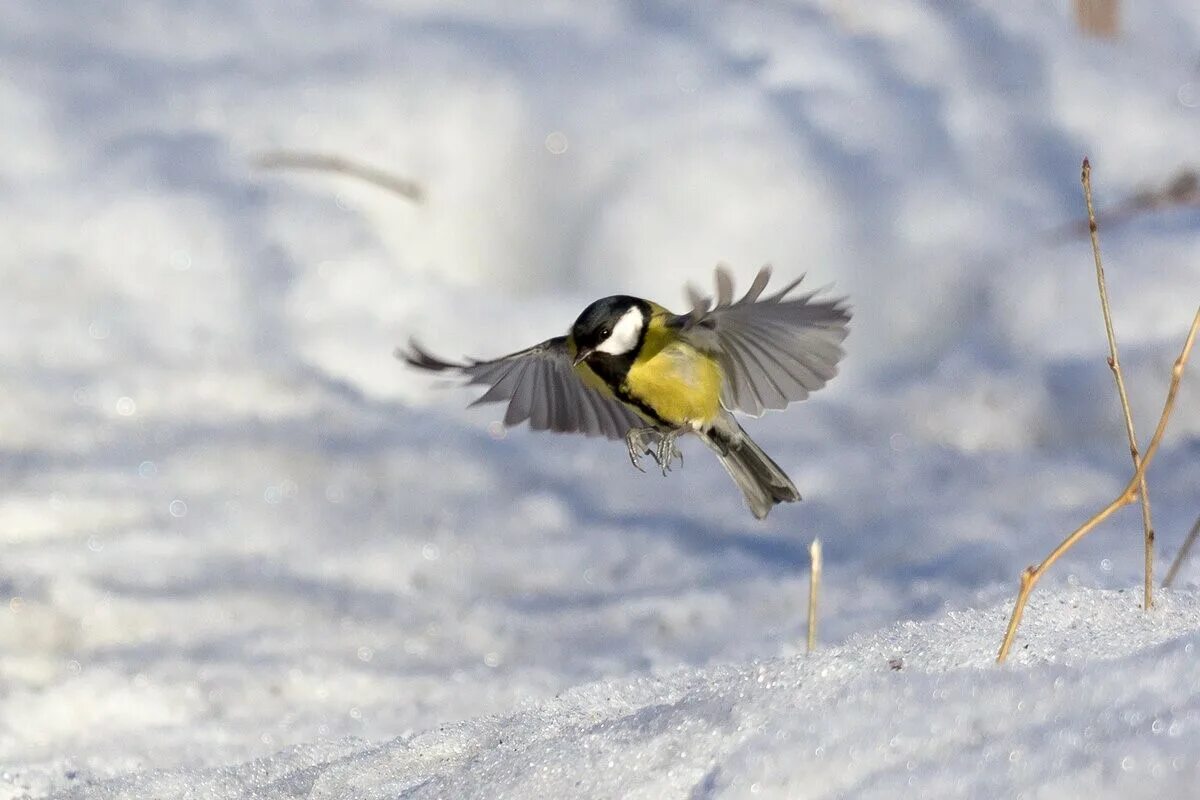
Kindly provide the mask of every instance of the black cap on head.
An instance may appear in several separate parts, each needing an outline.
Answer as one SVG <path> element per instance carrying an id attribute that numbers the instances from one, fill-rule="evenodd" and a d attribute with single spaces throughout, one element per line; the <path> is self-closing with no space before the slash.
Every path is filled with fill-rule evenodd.
<path id="1" fill-rule="evenodd" d="M 644 305 L 644 301 L 625 295 L 616 295 L 603 298 L 590 304 L 579 316 L 572 327 L 571 333 L 576 346 L 581 349 L 591 349 L 597 347 L 610 336 L 615 325 L 631 307 Z"/>

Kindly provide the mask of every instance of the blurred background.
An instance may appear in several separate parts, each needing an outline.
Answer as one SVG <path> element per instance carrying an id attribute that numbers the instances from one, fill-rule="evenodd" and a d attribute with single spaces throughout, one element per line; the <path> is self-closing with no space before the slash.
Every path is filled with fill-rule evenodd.
<path id="1" fill-rule="evenodd" d="M 323 737 L 389 738 L 549 695 L 590 678 L 792 653 L 803 636 L 808 542 L 820 535 L 827 555 L 824 641 L 1009 596 L 1019 571 L 1123 487 L 1131 467 L 1107 355 L 1079 181 L 1081 157 L 1091 157 L 1115 322 L 1137 427 L 1145 439 L 1156 423 L 1173 361 L 1200 297 L 1200 18 L 1193 3 L 868 1 L 507 3 L 400 0 L 263 0 L 256 2 L 9 0 L 0 7 L 0 778 L 0 797 L 34 796 L 129 770 L 239 761 Z M 562 332 L 592 298 L 624 291 L 684 309 L 683 284 L 707 286 L 715 263 L 730 263 L 744 287 L 762 264 L 849 298 L 855 314 L 842 375 L 807 404 L 745 424 L 806 496 L 757 525 L 715 461 L 690 441 L 686 468 L 667 477 L 631 471 L 621 444 L 500 429 L 501 408 L 463 409 L 474 395 L 404 369 L 391 352 L 414 334 L 438 354 L 494 356 Z M 1200 508 L 1200 380 L 1190 375 L 1150 482 L 1163 568 Z M 1072 554 L 1049 580 L 1132 590 L 1141 576 L 1141 518 L 1129 508 Z M 418 201 L 343 174 L 263 167 L 261 158 L 282 152 L 342 157 L 417 184 Z M 1200 582 L 1197 564 L 1178 583 Z"/>

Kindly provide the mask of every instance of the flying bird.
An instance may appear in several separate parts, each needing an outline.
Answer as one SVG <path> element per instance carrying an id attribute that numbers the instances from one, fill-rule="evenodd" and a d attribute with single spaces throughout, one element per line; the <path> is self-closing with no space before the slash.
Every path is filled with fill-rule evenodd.
<path id="1" fill-rule="evenodd" d="M 803 275 L 774 294 L 763 297 L 771 269 L 763 267 L 744 296 L 735 301 L 732 277 L 725 267 L 716 268 L 716 302 L 689 288 L 693 311 L 679 315 L 654 302 L 626 295 L 607 296 L 586 307 L 567 333 L 497 359 L 453 362 L 434 357 L 414 341 L 396 354 L 410 365 L 426 370 L 458 373 L 472 384 L 490 387 L 475 403 L 507 402 L 504 424 L 511 427 L 528 420 L 531 429 L 624 439 L 632 465 L 642 470 L 641 459 L 650 455 L 665 475 L 677 457 L 682 464 L 677 438 L 693 433 L 711 449 L 742 492 L 753 515 L 762 520 L 775 504 L 801 500 L 792 479 L 747 435 L 732 412 L 758 417 L 768 409 L 782 409 L 824 386 L 836 374 L 851 314 L 842 299 L 817 299 L 819 291 L 789 296 L 803 280 Z"/>

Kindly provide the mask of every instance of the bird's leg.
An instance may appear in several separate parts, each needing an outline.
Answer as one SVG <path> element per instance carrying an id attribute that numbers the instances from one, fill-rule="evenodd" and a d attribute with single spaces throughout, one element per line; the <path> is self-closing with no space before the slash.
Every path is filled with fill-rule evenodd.
<path id="1" fill-rule="evenodd" d="M 659 461 L 659 455 L 656 447 L 661 443 L 662 435 L 657 429 L 650 427 L 643 427 L 641 428 L 631 428 L 625 436 L 628 452 L 632 465 L 640 471 L 646 472 L 639 462 L 642 455 L 650 455 Z"/>
<path id="2" fill-rule="evenodd" d="M 678 457 L 682 468 L 683 462 L 683 456 L 676 443 L 677 438 L 685 429 L 675 429 L 661 434 L 656 455 L 655 456 L 664 476 L 670 471 L 672 461 Z"/>

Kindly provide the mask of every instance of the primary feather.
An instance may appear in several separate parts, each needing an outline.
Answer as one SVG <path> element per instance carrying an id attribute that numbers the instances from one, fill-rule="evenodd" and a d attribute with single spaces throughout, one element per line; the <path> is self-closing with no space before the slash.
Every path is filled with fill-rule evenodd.
<path id="1" fill-rule="evenodd" d="M 468 377 L 468 384 L 489 385 L 489 389 L 471 405 L 492 402 L 508 402 L 504 422 L 508 427 L 529 420 L 531 429 L 582 433 L 588 436 L 605 436 L 611 439 L 622 439 L 630 428 L 642 424 L 639 418 L 613 397 L 585 384 L 573 367 L 565 337 L 555 337 L 523 350 L 496 359 L 483 361 L 450 362 L 433 356 L 414 341 L 410 341 L 408 349 L 397 352 L 397 356 L 413 366 L 432 371 L 453 371 Z"/>

